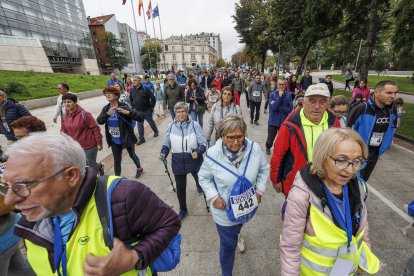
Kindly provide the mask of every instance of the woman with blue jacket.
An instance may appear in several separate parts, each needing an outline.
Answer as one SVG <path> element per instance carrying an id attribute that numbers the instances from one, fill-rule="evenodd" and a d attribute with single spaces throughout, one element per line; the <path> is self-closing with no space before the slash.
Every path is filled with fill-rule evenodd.
<path id="1" fill-rule="evenodd" d="M 180 208 L 179 217 L 181 222 L 187 214 L 186 196 L 187 174 L 191 173 L 196 183 L 198 194 L 204 193 L 199 184 L 197 174 L 203 161 L 203 154 L 206 150 L 207 143 L 200 125 L 189 116 L 189 109 L 185 102 L 177 102 L 174 107 L 175 117 L 174 121 L 167 127 L 166 135 L 164 141 L 160 154 L 160 159 L 164 160 L 168 155 L 171 149 L 172 155 L 172 168 L 176 183 L 177 189 L 177 195 Z"/>
<path id="2" fill-rule="evenodd" d="M 277 90 L 271 93 L 269 97 L 269 106 L 268 129 L 268 134 L 266 142 L 266 154 L 270 156 L 270 149 L 272 148 L 275 138 L 280 127 L 288 115 L 292 112 L 293 106 L 292 99 L 290 93 L 286 91 L 286 85 L 284 80 L 277 80 Z"/>
<path id="3" fill-rule="evenodd" d="M 240 231 L 244 223 L 248 221 L 254 214 L 257 210 L 257 206 L 261 201 L 262 194 L 265 192 L 267 180 L 269 176 L 269 165 L 259 145 L 256 143 L 246 138 L 247 125 L 241 117 L 235 116 L 229 116 L 221 122 L 218 129 L 218 133 L 220 138 L 213 147 L 209 148 L 205 159 L 199 173 L 200 184 L 211 206 L 212 215 L 216 225 L 220 240 L 220 263 L 223 276 L 227 276 L 232 275 L 236 247 L 238 247 L 240 252 L 244 252 L 244 243 L 239 236 Z M 239 186 L 249 187 L 244 189 L 238 189 L 239 193 L 235 192 Z M 243 184 L 240 184 L 242 179 Z"/>

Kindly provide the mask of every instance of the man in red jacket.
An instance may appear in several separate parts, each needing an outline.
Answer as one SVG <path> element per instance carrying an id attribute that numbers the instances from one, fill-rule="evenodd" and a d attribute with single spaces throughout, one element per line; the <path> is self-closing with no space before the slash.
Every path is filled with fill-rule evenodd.
<path id="1" fill-rule="evenodd" d="M 330 92 L 326 84 L 321 84 L 310 85 L 305 93 L 303 101 L 303 108 L 294 110 L 283 123 L 280 129 L 274 144 L 274 149 L 270 164 L 271 165 L 270 178 L 274 187 L 278 193 L 283 192 L 286 198 L 293 184 L 296 173 L 312 161 L 312 151 L 317 139 L 322 132 L 332 126 L 336 119 L 334 115 L 328 111 Z"/>

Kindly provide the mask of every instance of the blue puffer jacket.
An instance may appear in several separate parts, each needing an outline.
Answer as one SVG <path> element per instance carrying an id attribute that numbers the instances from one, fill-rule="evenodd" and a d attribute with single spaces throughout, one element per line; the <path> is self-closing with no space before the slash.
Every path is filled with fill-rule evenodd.
<path id="1" fill-rule="evenodd" d="M 375 111 L 376 107 L 371 97 L 367 102 L 358 105 L 353 108 L 350 113 L 347 119 L 347 126 L 352 128 L 357 131 L 365 143 L 369 145 L 375 123 L 377 118 Z M 381 155 L 390 147 L 396 128 L 396 124 L 397 112 L 395 106 L 388 106 L 384 107 L 390 115 L 389 123 L 380 147 L 379 151 L 379 155 Z"/>
<path id="2" fill-rule="evenodd" d="M 185 122 L 181 123 L 176 119 L 167 127 L 166 135 L 164 141 L 160 154 L 166 157 L 168 156 L 170 149 L 172 152 L 172 169 L 174 175 L 185 175 L 192 172 L 198 172 L 203 161 L 203 154 L 206 150 L 207 142 L 203 134 L 203 130 L 199 124 L 189 117 Z M 192 158 L 191 153 L 193 149 L 197 152 L 199 158 L 195 159 Z"/>
<path id="3" fill-rule="evenodd" d="M 0 108 L 4 110 L 5 114 L 5 118 L 7 125 L 6 127 L 4 124 L 6 122 L 1 122 L 0 125 L 0 133 L 6 136 L 7 140 L 15 141 L 18 139 L 16 139 L 12 130 L 10 126 L 10 124 L 21 117 L 25 116 L 29 116 L 32 114 L 21 104 L 16 102 L 15 100 L 11 99 L 6 99 L 6 100 L 0 107 Z"/>
<path id="4" fill-rule="evenodd" d="M 287 116 L 292 111 L 293 107 L 293 105 L 290 93 L 289 94 L 286 90 L 281 98 L 279 95 L 279 93 L 277 89 L 276 91 L 272 92 L 269 97 L 269 115 L 268 124 L 273 126 L 277 126 L 280 127 L 282 123 L 283 123 Z"/>

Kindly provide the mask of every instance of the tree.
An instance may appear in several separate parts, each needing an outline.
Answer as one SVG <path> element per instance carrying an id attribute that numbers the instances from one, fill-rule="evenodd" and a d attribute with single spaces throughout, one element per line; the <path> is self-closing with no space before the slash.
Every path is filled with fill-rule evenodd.
<path id="1" fill-rule="evenodd" d="M 219 58 L 216 63 L 216 67 L 224 67 L 226 66 L 226 62 L 223 58 Z"/>
<path id="2" fill-rule="evenodd" d="M 128 64 L 128 60 L 125 54 L 122 50 L 124 46 L 123 44 L 113 33 L 109 32 L 105 32 L 104 37 L 105 45 L 105 52 L 106 54 L 109 58 L 111 62 L 111 68 L 113 69 L 117 69 L 120 71 Z"/>
<path id="3" fill-rule="evenodd" d="M 161 61 L 162 46 L 158 40 L 154 39 L 148 39 L 150 40 L 146 40 L 143 46 L 140 51 L 141 55 L 142 62 L 144 69 L 155 68 L 157 68 L 157 64 Z"/>
<path id="4" fill-rule="evenodd" d="M 411 0 L 401 0 L 395 10 L 393 16 L 396 19 L 394 36 L 393 40 L 394 44 L 393 47 L 397 57 L 397 65 L 399 69 L 404 69 L 413 70 L 414 68 L 414 6 Z"/>

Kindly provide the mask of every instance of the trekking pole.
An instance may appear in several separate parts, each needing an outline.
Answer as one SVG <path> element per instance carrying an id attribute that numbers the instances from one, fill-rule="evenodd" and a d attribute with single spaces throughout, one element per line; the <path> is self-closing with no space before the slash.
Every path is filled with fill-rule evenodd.
<path id="1" fill-rule="evenodd" d="M 207 202 L 205 193 L 204 192 L 203 190 L 203 195 L 205 202 L 206 206 L 206 210 L 209 214 L 210 212 L 210 208 Z"/>
<path id="2" fill-rule="evenodd" d="M 172 187 L 174 192 L 176 192 L 176 188 L 174 186 L 169 170 L 168 171 L 167 161 L 168 160 L 164 159 L 162 161 L 164 165 L 165 169 L 165 174 L 166 172 L 170 180 L 170 183 Z"/>

